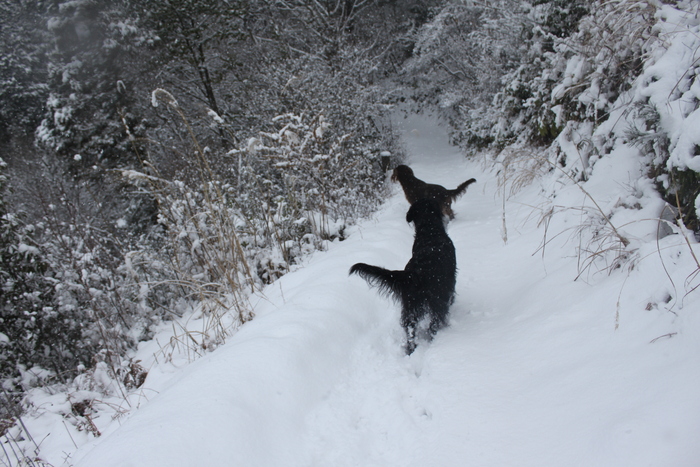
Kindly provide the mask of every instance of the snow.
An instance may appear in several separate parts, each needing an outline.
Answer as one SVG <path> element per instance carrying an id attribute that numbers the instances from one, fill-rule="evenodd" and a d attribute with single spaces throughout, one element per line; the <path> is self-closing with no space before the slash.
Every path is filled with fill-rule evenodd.
<path id="1" fill-rule="evenodd" d="M 700 90 L 700 81 L 697 77 L 700 71 L 697 67 L 700 59 L 700 27 L 697 23 L 697 12 L 694 16 L 665 4 L 659 11 L 658 16 L 660 20 L 655 27 L 660 38 L 668 43 L 663 47 L 656 47 L 640 79 L 641 84 L 637 100 L 642 101 L 645 97 L 659 113 L 662 126 L 668 130 L 671 140 L 671 153 L 668 163 L 670 167 L 700 171 L 700 158 L 696 153 L 700 143 L 700 109 L 696 109 Z"/>
<path id="2" fill-rule="evenodd" d="M 116 422 L 95 417 L 103 436 L 73 440 L 82 446 L 62 465 L 73 445 L 41 449 L 52 465 L 99 466 L 462 466 L 696 466 L 700 457 L 700 306 L 698 300 L 698 246 L 680 229 L 660 239 L 647 229 L 623 231 L 635 240 L 626 251 L 597 252 L 606 268 L 593 258 L 587 263 L 571 225 L 577 214 L 571 208 L 558 211 L 543 224 L 553 186 L 563 207 L 589 201 L 577 186 L 549 173 L 506 200 L 500 199 L 499 174 L 477 159 L 468 160 L 446 142 L 448 137 L 430 116 L 412 116 L 400 121 L 411 166 L 419 178 L 452 187 L 473 176 L 478 180 L 453 206 L 457 217 L 447 226 L 458 255 L 457 299 L 451 309 L 450 326 L 410 356 L 403 355 L 398 305 L 379 296 L 358 277 L 348 277 L 349 266 L 358 261 L 401 269 L 410 256 L 413 232 L 404 219 L 408 206 L 398 186 L 373 218 L 347 230 L 348 240 L 331 242 L 327 252 L 315 252 L 302 267 L 278 280 L 251 299 L 257 315 L 218 349 L 189 364 L 155 362 L 153 344 L 143 345 L 138 356 L 151 368 L 138 407 Z M 637 218 L 618 223 L 635 226 L 661 207 L 645 186 L 629 189 L 640 176 L 630 150 L 613 154 L 619 164 L 596 163 L 585 186 L 604 209 L 621 219 L 634 211 L 616 202 L 632 192 L 642 207 Z M 509 242 L 501 240 L 503 205 Z"/>

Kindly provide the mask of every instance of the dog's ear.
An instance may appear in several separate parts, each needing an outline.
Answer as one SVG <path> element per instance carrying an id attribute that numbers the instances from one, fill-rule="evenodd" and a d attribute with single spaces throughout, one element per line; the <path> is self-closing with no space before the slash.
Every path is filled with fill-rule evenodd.
<path id="1" fill-rule="evenodd" d="M 416 214 L 416 209 L 414 203 L 409 209 L 407 213 L 406 218 L 407 223 L 409 223 L 414 222 Z"/>

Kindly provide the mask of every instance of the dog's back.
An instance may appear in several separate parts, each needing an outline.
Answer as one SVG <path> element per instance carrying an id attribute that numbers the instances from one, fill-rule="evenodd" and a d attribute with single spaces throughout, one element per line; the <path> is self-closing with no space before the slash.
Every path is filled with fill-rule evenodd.
<path id="1" fill-rule="evenodd" d="M 469 185 L 477 181 L 474 177 L 460 184 L 457 188 L 451 190 L 447 189 L 440 185 L 432 184 L 425 184 L 424 195 L 423 197 L 433 199 L 439 203 L 444 200 L 449 200 L 450 204 L 465 192 Z"/>
<path id="2" fill-rule="evenodd" d="M 376 266 L 359 263 L 352 266 L 350 274 L 356 273 L 365 279 L 370 285 L 378 287 L 380 291 L 400 300 L 402 307 L 401 323 L 406 331 L 408 340 L 406 350 L 410 354 L 415 347 L 415 339 L 418 325 L 424 318 L 428 318 L 427 335 L 429 339 L 435 332 L 446 324 L 448 311 L 454 297 L 456 278 L 456 259 L 454 245 L 445 230 L 441 209 L 434 200 L 422 199 L 412 205 L 407 214 L 406 221 L 415 223 L 415 236 L 411 258 L 403 270 L 389 270 Z"/>
<path id="3" fill-rule="evenodd" d="M 442 213 L 439 206 L 432 200 L 425 199 L 418 201 L 412 205 L 407 214 L 407 221 L 415 224 L 415 238 L 412 251 L 412 257 L 404 269 L 413 275 L 412 286 L 421 293 L 411 295 L 419 296 L 426 301 L 433 317 L 439 321 L 435 325 L 439 327 L 445 324 L 448 309 L 452 302 L 454 296 L 456 280 L 456 257 L 454 245 L 445 230 Z"/>

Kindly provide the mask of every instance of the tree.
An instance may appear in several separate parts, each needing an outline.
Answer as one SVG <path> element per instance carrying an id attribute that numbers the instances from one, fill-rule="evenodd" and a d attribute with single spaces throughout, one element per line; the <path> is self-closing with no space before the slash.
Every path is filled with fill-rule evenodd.
<path id="1" fill-rule="evenodd" d="M 470 112 L 489 106 L 494 95 L 500 88 L 500 78 L 518 64 L 522 44 L 519 35 L 525 13 L 521 8 L 521 3 L 514 0 L 501 0 L 491 3 L 451 1 L 429 22 L 418 31 L 413 56 L 407 62 L 402 71 L 404 80 L 412 85 L 414 98 L 420 102 L 435 105 L 457 126 L 468 117 Z"/>
<path id="2" fill-rule="evenodd" d="M 39 142 L 61 157 L 73 160 L 77 171 L 95 166 L 112 167 L 134 159 L 132 144 L 125 131 L 124 118 L 128 120 L 132 133 L 141 132 L 146 124 L 139 114 L 139 86 L 149 84 L 140 73 L 143 57 L 136 59 L 135 51 L 144 52 L 141 47 L 153 42 L 154 38 L 142 31 L 128 14 L 128 0 L 109 2 L 101 0 L 78 0 L 66 2 L 54 1 L 49 8 L 48 28 L 53 40 L 53 47 L 49 55 L 49 64 L 47 113 L 37 133 Z"/>
<path id="3" fill-rule="evenodd" d="M 245 0 L 228 1 L 224 0 L 172 0 L 140 2 L 138 9 L 143 25 L 159 37 L 159 45 L 160 65 L 167 63 L 170 69 L 166 71 L 166 75 L 178 89 L 203 102 L 212 110 L 218 114 L 222 113 L 217 90 L 217 86 L 226 72 L 226 60 L 221 58 L 233 54 L 237 47 L 237 43 L 245 38 L 243 27 L 248 6 Z M 196 83 L 197 93 L 193 93 L 190 83 Z"/>
<path id="4" fill-rule="evenodd" d="M 22 0 L 0 2 L 0 145 L 9 145 L 13 139 L 27 142 L 33 140 L 34 131 L 41 119 L 48 90 L 46 83 L 47 78 L 46 55 L 47 34 L 44 25 L 45 4 L 41 2 Z M 16 152 L 7 150 L 11 155 Z"/>

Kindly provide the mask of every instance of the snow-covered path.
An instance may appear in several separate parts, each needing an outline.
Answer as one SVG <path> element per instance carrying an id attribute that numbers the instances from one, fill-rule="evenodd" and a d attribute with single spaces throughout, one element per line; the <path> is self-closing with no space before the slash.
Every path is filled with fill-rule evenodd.
<path id="1" fill-rule="evenodd" d="M 225 346 L 159 383 L 159 394 L 111 433 L 80 450 L 74 458 L 79 466 L 519 466 L 700 466 L 700 307 L 696 298 L 677 314 L 651 307 L 662 272 L 647 271 L 643 260 L 634 271 L 595 275 L 576 282 L 577 262 L 563 236 L 549 244 L 546 255 L 536 252 L 544 236 L 531 207 L 540 202 L 536 185 L 507 201 L 508 243 L 504 243 L 497 176 L 449 146 L 442 130 L 428 117 L 412 117 L 403 122 L 411 165 L 419 178 L 451 188 L 473 176 L 479 181 L 453 206 L 457 216 L 447 227 L 458 253 L 457 299 L 451 310 L 450 326 L 440 331 L 432 343 L 420 346 L 412 356 L 404 356 L 398 306 L 379 296 L 359 278 L 346 275 L 350 266 L 359 261 L 399 269 L 409 260 L 413 236 L 412 227 L 404 221 L 408 206 L 399 188 L 373 218 L 352 229 L 350 238 L 311 258 L 306 266 L 270 286 L 256 305 L 257 318 L 243 327 Z M 654 339 L 676 332 L 672 338 Z"/>

